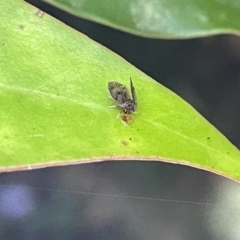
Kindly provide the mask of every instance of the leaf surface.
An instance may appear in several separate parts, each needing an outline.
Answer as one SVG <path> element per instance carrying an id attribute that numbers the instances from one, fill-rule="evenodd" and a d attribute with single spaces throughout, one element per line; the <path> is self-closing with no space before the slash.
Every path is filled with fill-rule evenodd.
<path id="1" fill-rule="evenodd" d="M 42 14 L 26 3 L 16 0 L 0 1 L 2 11 L 0 25 L 0 118 L 0 171 L 42 167 L 53 165 L 65 165 L 74 163 L 100 161 L 115 159 L 130 160 L 156 160 L 189 165 L 215 172 L 237 180 L 240 180 L 240 153 L 231 143 L 188 104 L 173 93 L 150 78 L 120 57 L 104 47 L 46 14 Z M 109 93 L 107 87 L 109 81 L 115 80 L 129 87 L 129 77 L 132 77 L 138 100 L 137 114 L 131 114 L 130 125 L 123 124 L 120 119 L 115 119 L 121 109 L 108 107 L 115 103 L 108 97 Z"/>
<path id="2" fill-rule="evenodd" d="M 193 0 L 146 0 L 123 0 L 119 1 L 107 0 L 44 0 L 47 2 L 56 6 L 77 16 L 91 20 L 100 23 L 125 31 L 135 34 L 148 37 L 165 38 L 189 38 L 199 36 L 205 36 L 217 34 L 228 34 L 230 33 L 239 35 L 240 31 L 240 1 L 234 0 L 227 1 L 219 0 L 209 0 L 205 1 Z"/>

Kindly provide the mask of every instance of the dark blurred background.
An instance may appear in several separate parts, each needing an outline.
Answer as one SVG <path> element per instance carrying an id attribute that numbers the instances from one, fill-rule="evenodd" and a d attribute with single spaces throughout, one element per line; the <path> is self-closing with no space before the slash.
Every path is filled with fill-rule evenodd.
<path id="1" fill-rule="evenodd" d="M 8 173 L 0 174 L 0 239 L 8 240 L 23 239 L 74 239 L 97 239 L 101 240 L 116 239 L 151 239 L 206 240 L 211 239 L 240 240 L 240 185 L 234 182 L 217 175 L 189 167 L 156 162 L 144 162 L 130 161 L 128 162 L 108 162 L 42 169 L 38 170 Z M 28 2 L 81 32 L 115 52 L 144 72 L 185 99 L 228 138 L 236 146 L 240 148 L 240 37 L 227 35 L 188 40 L 168 40 L 148 39 L 132 35 L 75 17 L 41 1 L 28 0 Z"/>

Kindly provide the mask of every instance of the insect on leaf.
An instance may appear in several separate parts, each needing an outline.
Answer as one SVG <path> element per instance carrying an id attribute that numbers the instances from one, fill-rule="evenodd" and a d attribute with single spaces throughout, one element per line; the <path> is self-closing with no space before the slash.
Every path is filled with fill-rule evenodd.
<path id="1" fill-rule="evenodd" d="M 132 98 L 130 96 L 125 86 L 117 82 L 113 81 L 108 83 L 108 87 L 109 91 L 117 106 L 119 106 L 125 114 L 130 114 L 135 111 L 137 107 L 136 96 L 135 88 L 134 87 L 131 78 L 130 79 L 130 86 L 131 90 Z"/>

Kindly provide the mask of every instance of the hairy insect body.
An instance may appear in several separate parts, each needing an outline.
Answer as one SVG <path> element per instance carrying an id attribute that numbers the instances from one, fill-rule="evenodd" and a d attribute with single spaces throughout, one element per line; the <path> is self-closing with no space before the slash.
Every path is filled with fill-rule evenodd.
<path id="1" fill-rule="evenodd" d="M 113 81 L 108 83 L 108 87 L 109 91 L 117 106 L 119 106 L 122 110 L 123 113 L 127 115 L 132 113 L 136 111 L 137 105 L 137 99 L 135 89 L 132 82 L 131 77 L 130 79 L 130 83 L 131 97 L 129 94 L 126 87 L 123 85 L 117 82 L 115 82 Z M 124 120 L 125 119 L 130 119 L 130 116 L 129 118 L 125 116 L 126 117 L 122 118 L 124 122 Z M 129 122 L 127 121 L 125 121 L 125 122 Z"/>
<path id="2" fill-rule="evenodd" d="M 120 105 L 119 105 L 122 109 L 125 114 L 130 114 L 136 110 L 136 104 L 132 99 L 128 99 L 126 102 Z"/>

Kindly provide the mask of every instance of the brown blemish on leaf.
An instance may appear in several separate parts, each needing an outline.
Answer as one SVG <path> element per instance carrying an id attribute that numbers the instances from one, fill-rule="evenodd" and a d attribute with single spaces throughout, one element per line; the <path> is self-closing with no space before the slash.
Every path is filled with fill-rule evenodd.
<path id="1" fill-rule="evenodd" d="M 129 145 L 129 143 L 127 141 L 123 140 L 120 142 L 125 146 Z"/>
<path id="2" fill-rule="evenodd" d="M 124 122 L 128 124 L 130 124 L 131 120 L 131 115 L 129 114 L 122 114 L 121 117 Z"/>
<path id="3" fill-rule="evenodd" d="M 24 28 L 24 26 L 23 25 L 19 25 L 18 28 L 21 32 Z"/>

